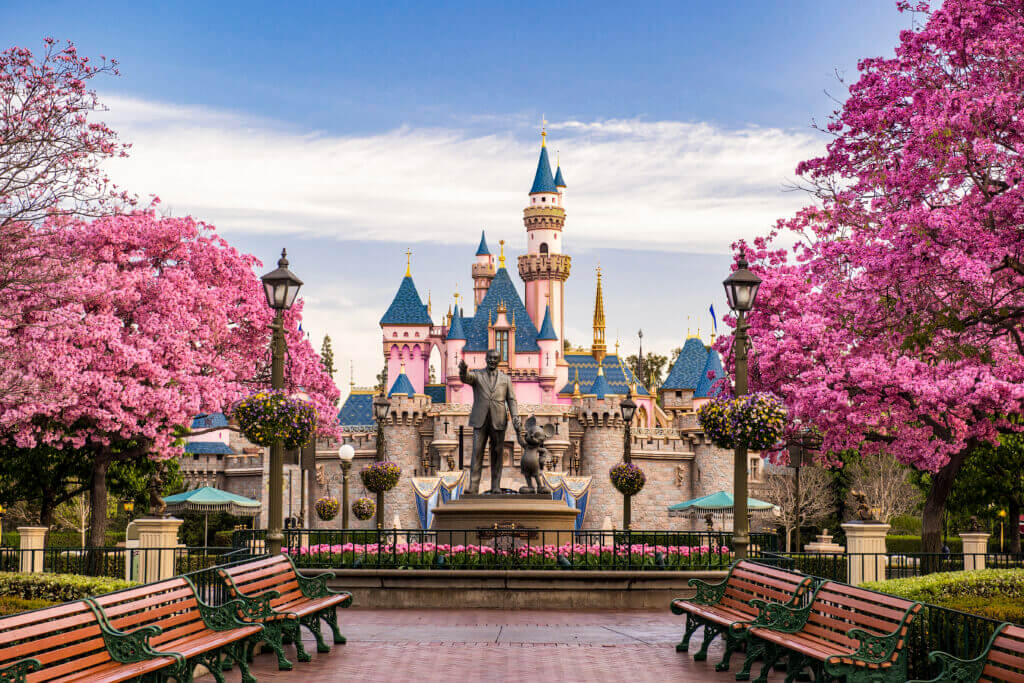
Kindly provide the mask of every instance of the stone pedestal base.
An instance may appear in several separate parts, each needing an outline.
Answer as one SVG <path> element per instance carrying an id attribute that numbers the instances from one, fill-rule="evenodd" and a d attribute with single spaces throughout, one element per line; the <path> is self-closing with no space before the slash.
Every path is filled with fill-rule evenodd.
<path id="1" fill-rule="evenodd" d="M 840 525 L 846 533 L 847 543 L 848 584 L 856 586 L 864 582 L 886 580 L 886 535 L 891 525 L 880 522 L 866 521 L 853 521 Z"/>
<path id="2" fill-rule="evenodd" d="M 845 547 L 837 544 L 832 541 L 832 537 L 825 529 L 822 534 L 816 536 L 815 542 L 804 545 L 804 552 L 815 553 L 835 553 L 840 554 L 845 552 Z"/>
<path id="3" fill-rule="evenodd" d="M 562 501 L 557 501 L 544 494 L 503 494 L 499 495 L 467 495 L 440 505 L 433 509 L 432 530 L 452 533 L 438 535 L 437 543 L 472 544 L 508 548 L 526 545 L 560 545 L 572 542 L 578 510 L 570 508 Z"/>

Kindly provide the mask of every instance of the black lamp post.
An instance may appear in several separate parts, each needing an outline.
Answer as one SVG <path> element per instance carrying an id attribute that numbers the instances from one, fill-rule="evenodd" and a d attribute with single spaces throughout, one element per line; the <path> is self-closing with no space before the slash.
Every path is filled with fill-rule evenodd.
<path id="1" fill-rule="evenodd" d="M 811 463 L 811 452 L 820 449 L 823 441 L 821 434 L 811 427 L 805 427 L 796 434 L 788 443 L 789 459 L 789 464 L 794 470 L 794 523 L 795 527 L 794 534 L 795 552 L 799 552 L 801 543 L 801 509 L 800 468 Z"/>
<path id="2" fill-rule="evenodd" d="M 626 397 L 620 404 L 620 408 L 625 427 L 624 434 L 624 450 L 623 461 L 627 464 L 631 462 L 631 424 L 636 412 L 637 407 L 636 403 L 632 400 L 632 394 L 631 389 L 627 389 L 627 393 Z M 631 495 L 624 495 L 623 500 L 623 529 L 629 532 L 631 524 Z"/>
<path id="3" fill-rule="evenodd" d="M 353 447 L 348 444 L 343 444 L 339 449 L 339 458 L 341 462 L 342 478 L 342 526 L 343 530 L 348 530 L 349 526 L 349 489 L 348 480 L 355 452 Z"/>
<path id="4" fill-rule="evenodd" d="M 372 404 L 374 415 L 377 425 L 377 447 L 376 451 L 375 462 L 383 462 L 386 458 L 386 453 L 384 431 L 384 422 L 387 417 L 390 407 L 391 401 L 385 396 L 383 388 L 380 393 L 374 397 Z M 377 529 L 383 528 L 382 520 L 384 519 L 384 492 L 377 492 L 376 497 L 376 509 Z"/>
<path id="5" fill-rule="evenodd" d="M 748 392 L 747 367 L 748 338 L 747 333 L 746 313 L 752 309 L 762 280 L 747 268 L 748 263 L 742 254 L 737 263 L 738 268 L 723 282 L 729 306 L 737 315 L 737 322 L 734 334 L 735 368 L 735 384 L 734 393 L 738 398 Z M 745 445 L 737 445 L 734 450 L 734 528 L 732 541 L 737 559 L 746 559 L 749 542 L 747 463 L 747 449 Z"/>
<path id="6" fill-rule="evenodd" d="M 268 305 L 276 311 L 272 326 L 271 352 L 272 358 L 271 387 L 275 390 L 284 389 L 284 361 L 286 352 L 283 319 L 284 312 L 294 304 L 299 290 L 303 283 L 289 269 L 284 248 L 276 269 L 261 278 Z M 268 550 L 273 556 L 280 553 L 283 541 L 283 498 L 282 494 L 283 480 L 283 446 L 280 440 L 275 440 L 270 447 L 269 482 L 269 501 L 267 537 Z"/>

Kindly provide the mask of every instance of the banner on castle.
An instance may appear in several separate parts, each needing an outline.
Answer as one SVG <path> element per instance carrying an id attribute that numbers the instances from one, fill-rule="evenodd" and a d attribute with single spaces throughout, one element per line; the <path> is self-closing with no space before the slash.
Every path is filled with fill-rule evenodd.
<path id="1" fill-rule="evenodd" d="M 466 479 L 466 470 L 445 472 L 439 475 L 424 477 L 411 477 L 421 529 L 429 529 L 431 525 L 433 516 L 432 509 L 441 503 L 460 498 Z"/>
<path id="2" fill-rule="evenodd" d="M 577 530 L 581 529 L 584 521 L 592 480 L 592 476 L 568 476 L 564 474 L 547 472 L 542 471 L 542 475 L 547 485 L 552 490 L 552 499 L 564 501 L 569 507 L 580 511 L 577 516 L 575 526 Z"/>

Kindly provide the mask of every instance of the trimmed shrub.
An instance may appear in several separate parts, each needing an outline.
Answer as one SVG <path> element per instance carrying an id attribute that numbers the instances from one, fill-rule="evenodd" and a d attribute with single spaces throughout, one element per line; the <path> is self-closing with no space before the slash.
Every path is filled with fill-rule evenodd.
<path id="1" fill-rule="evenodd" d="M 233 530 L 222 530 L 212 534 L 212 542 L 215 547 L 232 547 L 233 543 Z"/>
<path id="2" fill-rule="evenodd" d="M 889 522 L 891 527 L 892 534 L 898 536 L 905 535 L 916 536 L 920 536 L 922 529 L 922 521 L 920 517 L 915 515 L 898 515 L 891 518 Z"/>
<path id="3" fill-rule="evenodd" d="M 51 530 L 47 539 L 47 547 L 76 548 L 81 548 L 81 535 L 77 532 Z M 107 531 L 105 538 L 105 546 L 112 547 L 125 540 L 125 531 Z M 4 533 L 2 537 L 4 546 L 11 547 L 20 547 L 20 534 L 15 531 Z"/>
<path id="4" fill-rule="evenodd" d="M 922 552 L 922 540 L 921 536 L 901 535 L 890 535 L 886 537 L 886 548 L 889 553 L 918 553 Z M 958 537 L 950 537 L 945 539 L 944 543 L 950 548 L 951 553 L 962 553 L 962 540 Z"/>
<path id="5" fill-rule="evenodd" d="M 37 599 L 26 599 L 18 597 L 8 596 L 0 596 L 0 616 L 5 616 L 38 609 L 51 606 L 56 603 L 49 601 Z"/>
<path id="6" fill-rule="evenodd" d="M 0 573 L 0 595 L 31 600 L 42 600 L 58 603 L 86 598 L 127 588 L 135 584 L 124 580 L 101 577 L 91 577 L 78 575 L 37 573 L 38 574 Z"/>
<path id="7" fill-rule="evenodd" d="M 992 569 L 982 571 L 938 573 L 918 577 L 866 583 L 862 587 L 905 598 L 1003 621 L 1011 621 L 1019 624 L 1024 623 L 1024 570 L 1004 569 Z"/>

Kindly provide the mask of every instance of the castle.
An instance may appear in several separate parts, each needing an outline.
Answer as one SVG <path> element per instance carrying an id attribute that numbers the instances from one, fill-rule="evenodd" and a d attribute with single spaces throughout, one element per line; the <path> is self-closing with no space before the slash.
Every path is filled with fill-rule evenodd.
<path id="1" fill-rule="evenodd" d="M 632 427 L 631 457 L 647 476 L 647 485 L 631 502 L 634 529 L 704 529 L 703 521 L 669 518 L 669 505 L 732 488 L 733 453 L 716 448 L 701 432 L 694 410 L 712 394 L 714 381 L 724 375 L 719 355 L 695 335 L 687 338 L 662 387 L 643 387 L 619 355 L 617 346 L 611 354 L 605 340 L 605 317 L 600 267 L 597 272 L 591 348 L 570 349 L 565 340 L 566 285 L 570 276 L 571 258 L 564 248 L 566 182 L 560 164 L 552 174 L 546 140 L 543 132 L 540 155 L 523 214 L 528 250 L 517 258 L 518 274 L 524 285 L 522 297 L 508 270 L 503 241 L 495 258 L 483 233 L 469 270 L 474 284 L 472 310 L 456 301 L 436 324 L 418 292 L 409 260 L 395 296 L 379 321 L 390 411 L 383 426 L 387 458 L 401 465 L 404 480 L 386 495 L 385 527 L 418 528 L 423 520 L 409 479 L 469 468 L 473 430 L 467 425 L 473 391 L 457 378 L 460 360 L 472 368 L 482 367 L 487 349 L 499 350 L 502 370 L 512 377 L 521 415 L 553 426 L 547 470 L 586 481 L 589 491 L 582 528 L 622 527 L 622 497 L 609 482 L 608 469 L 623 459 L 624 433 L 620 404 L 629 392 L 638 406 Z M 182 469 L 188 484 L 207 483 L 266 501 L 267 458 L 227 431 L 217 444 L 195 441 L 187 445 Z M 304 516 L 308 527 L 338 527 L 340 518 L 325 523 L 310 512 L 311 501 L 322 495 L 341 496 L 337 443 L 322 442 L 293 457 L 286 466 L 286 513 Z M 344 442 L 356 448 L 353 474 L 375 457 L 377 429 L 372 412 L 373 389 L 352 388 L 339 413 Z M 510 427 L 506 440 L 503 487 L 518 488 L 520 448 Z M 442 360 L 441 376 L 431 382 L 430 357 L 436 348 Z M 357 475 L 350 477 L 351 500 L 366 494 Z M 752 453 L 751 476 L 757 482 L 760 458 Z M 350 520 L 356 529 L 376 523 Z"/>

